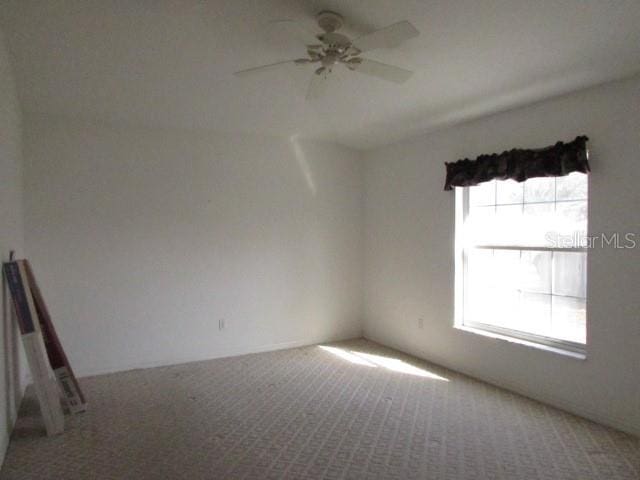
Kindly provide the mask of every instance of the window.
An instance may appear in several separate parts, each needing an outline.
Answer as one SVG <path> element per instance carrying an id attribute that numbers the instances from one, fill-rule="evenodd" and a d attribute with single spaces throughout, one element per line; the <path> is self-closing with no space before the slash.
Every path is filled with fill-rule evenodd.
<path id="1" fill-rule="evenodd" d="M 456 279 L 457 324 L 577 352 L 583 352 L 586 341 L 586 311 L 587 253 L 584 243 L 587 233 L 587 203 L 588 191 L 587 174 L 573 173 L 562 177 L 533 178 L 521 183 L 511 180 L 486 182 L 476 186 L 456 189 L 456 252 Z"/>

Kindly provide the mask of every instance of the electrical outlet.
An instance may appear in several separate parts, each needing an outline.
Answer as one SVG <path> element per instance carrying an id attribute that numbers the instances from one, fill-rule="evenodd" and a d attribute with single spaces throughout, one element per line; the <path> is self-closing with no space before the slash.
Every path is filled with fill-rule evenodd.
<path id="1" fill-rule="evenodd" d="M 224 330 L 226 326 L 226 322 L 225 319 L 219 319 L 219 330 Z"/>
<path id="2" fill-rule="evenodd" d="M 419 329 L 423 329 L 424 327 L 424 320 L 423 318 L 419 318 L 418 321 L 418 327 Z"/>

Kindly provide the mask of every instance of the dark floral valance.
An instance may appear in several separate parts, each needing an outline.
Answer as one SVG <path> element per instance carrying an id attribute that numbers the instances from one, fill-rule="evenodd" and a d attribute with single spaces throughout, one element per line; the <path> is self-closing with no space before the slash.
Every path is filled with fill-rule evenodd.
<path id="1" fill-rule="evenodd" d="M 444 190 L 451 190 L 456 186 L 465 187 L 496 179 L 501 180 L 512 179 L 519 182 L 536 177 L 548 177 L 563 176 L 573 172 L 589 173 L 590 169 L 588 162 L 588 154 L 586 144 L 588 137 L 584 136 L 579 136 L 570 143 L 558 142 L 554 145 L 539 149 L 514 149 L 498 154 L 487 154 L 479 156 L 475 160 L 465 159 L 454 162 L 446 162 L 446 180 Z"/>

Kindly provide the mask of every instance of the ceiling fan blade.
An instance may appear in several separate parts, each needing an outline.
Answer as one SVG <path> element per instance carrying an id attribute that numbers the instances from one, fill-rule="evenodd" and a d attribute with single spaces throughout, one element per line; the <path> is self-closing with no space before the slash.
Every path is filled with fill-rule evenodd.
<path id="1" fill-rule="evenodd" d="M 392 48 L 397 46 L 409 39 L 419 35 L 419 31 L 408 21 L 401 21 L 358 38 L 351 43 L 361 52 L 382 48 Z"/>
<path id="2" fill-rule="evenodd" d="M 362 73 L 380 78 L 389 81 L 397 83 L 404 83 L 410 78 L 413 72 L 399 67 L 363 58 L 353 59 L 348 65 L 348 68 Z M 356 63 L 354 60 L 359 60 Z"/>
<path id="3" fill-rule="evenodd" d="M 316 34 L 312 32 L 299 22 L 289 19 L 281 19 L 269 22 L 269 26 L 280 35 L 284 35 L 289 39 L 294 38 L 306 45 L 314 45 L 319 43 L 319 41 L 316 37 Z"/>
<path id="4" fill-rule="evenodd" d="M 327 89 L 328 83 L 328 73 L 314 73 L 312 77 L 307 90 L 306 99 L 311 100 L 318 99 L 324 95 Z"/>
<path id="5" fill-rule="evenodd" d="M 296 60 L 285 60 L 287 61 L 282 61 L 270 64 L 254 67 L 234 72 L 234 76 L 242 77 L 247 76 L 252 74 L 270 70 L 278 67 L 285 64 L 290 64 L 303 63 Z"/>

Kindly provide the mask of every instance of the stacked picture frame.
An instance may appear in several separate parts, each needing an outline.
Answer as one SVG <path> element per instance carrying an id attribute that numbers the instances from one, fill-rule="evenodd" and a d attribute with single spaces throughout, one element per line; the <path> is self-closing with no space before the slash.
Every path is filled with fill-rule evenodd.
<path id="1" fill-rule="evenodd" d="M 28 260 L 21 259 L 3 263 L 3 270 L 12 300 L 27 360 L 33 379 L 33 383 L 46 430 L 48 436 L 59 434 L 64 431 L 64 405 L 70 413 L 79 413 L 85 411 L 87 407 L 86 400 L 69 362 L 56 331 Z"/>

